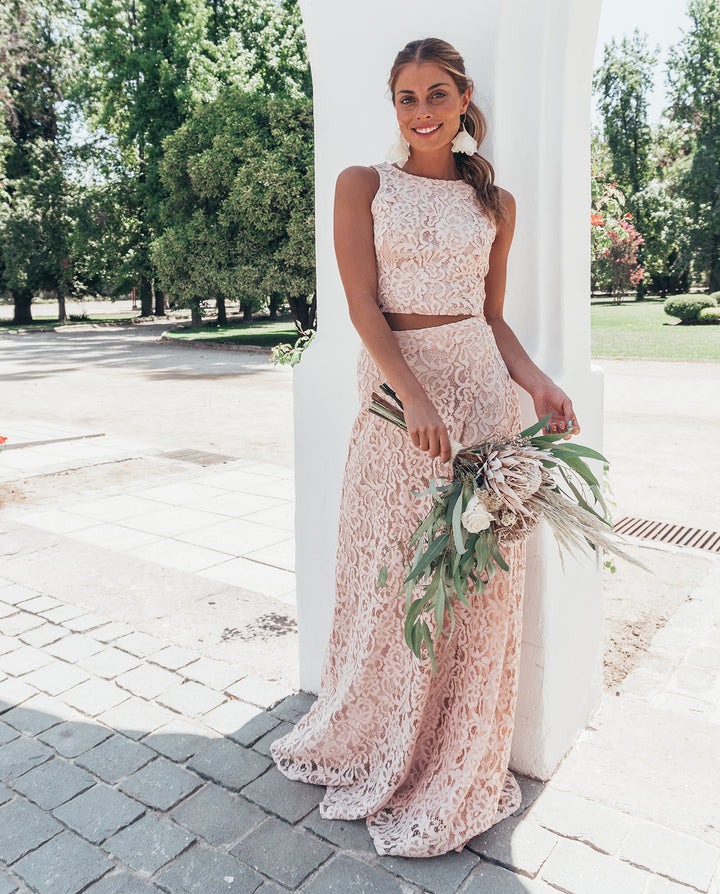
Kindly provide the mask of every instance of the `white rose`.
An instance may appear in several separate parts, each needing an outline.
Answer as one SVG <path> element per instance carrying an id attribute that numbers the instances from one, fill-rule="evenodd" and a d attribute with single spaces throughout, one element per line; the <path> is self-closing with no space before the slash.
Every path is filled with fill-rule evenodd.
<path id="1" fill-rule="evenodd" d="M 461 522 L 468 532 L 473 533 L 478 533 L 488 528 L 493 520 L 493 516 L 487 509 L 483 503 L 475 493 L 468 503 L 466 508 L 461 517 Z"/>

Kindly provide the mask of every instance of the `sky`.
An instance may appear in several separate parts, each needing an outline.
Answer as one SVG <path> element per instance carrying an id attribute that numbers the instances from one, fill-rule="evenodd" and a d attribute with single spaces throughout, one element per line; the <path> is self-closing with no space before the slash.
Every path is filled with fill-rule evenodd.
<path id="1" fill-rule="evenodd" d="M 594 67 L 598 67 L 602 62 L 604 47 L 613 37 L 618 40 L 631 35 L 635 27 L 648 36 L 648 45 L 652 50 L 659 46 L 654 89 L 649 105 L 649 118 L 651 124 L 657 123 L 665 104 L 666 80 L 666 62 L 668 48 L 677 42 L 690 24 L 686 14 L 687 0 L 603 0 Z M 593 120 L 597 123 L 597 112 L 593 108 Z"/>

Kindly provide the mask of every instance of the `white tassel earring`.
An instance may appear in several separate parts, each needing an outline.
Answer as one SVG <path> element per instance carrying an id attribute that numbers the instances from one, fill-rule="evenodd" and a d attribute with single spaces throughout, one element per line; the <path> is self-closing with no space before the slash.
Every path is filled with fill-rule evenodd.
<path id="1" fill-rule="evenodd" d="M 461 123 L 461 128 L 452 140 L 451 146 L 453 153 L 462 153 L 468 155 L 472 155 L 476 153 L 478 149 L 478 142 L 469 134 L 465 128 L 465 115 L 463 114 L 460 119 Z"/>
<path id="2" fill-rule="evenodd" d="M 402 135 L 400 129 L 398 128 L 395 142 L 388 148 L 386 155 L 386 160 L 392 164 L 397 164 L 402 168 L 410 157 L 410 150 L 409 145 Z"/>

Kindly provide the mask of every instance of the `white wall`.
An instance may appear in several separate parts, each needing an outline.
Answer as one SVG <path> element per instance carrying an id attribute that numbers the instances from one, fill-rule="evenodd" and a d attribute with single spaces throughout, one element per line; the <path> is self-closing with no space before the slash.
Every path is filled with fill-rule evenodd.
<path id="1" fill-rule="evenodd" d="M 396 129 L 386 81 L 395 53 L 410 40 L 427 36 L 443 37 L 459 49 L 476 84 L 476 98 L 490 120 L 490 133 L 481 151 L 495 163 L 497 182 L 514 193 L 519 210 L 508 278 L 506 316 L 535 361 L 570 392 L 583 429 L 582 442 L 601 448 L 602 380 L 589 366 L 589 129 L 592 62 L 601 0 L 455 0 L 449 15 L 429 0 L 368 0 L 356 6 L 331 0 L 301 0 L 313 73 L 316 138 L 316 189 L 319 335 L 294 371 L 295 406 L 297 582 L 301 686 L 316 692 L 332 615 L 338 507 L 349 432 L 357 407 L 355 368 L 358 339 L 350 324 L 332 247 L 332 203 L 336 174 L 348 165 L 381 162 Z M 563 573 L 551 535 L 542 532 L 529 544 L 521 678 L 512 761 L 517 770 L 547 779 L 584 725 L 599 697 L 602 660 L 600 573 L 591 561 L 568 561 Z M 533 421 L 530 402 L 523 400 L 527 421 Z"/>

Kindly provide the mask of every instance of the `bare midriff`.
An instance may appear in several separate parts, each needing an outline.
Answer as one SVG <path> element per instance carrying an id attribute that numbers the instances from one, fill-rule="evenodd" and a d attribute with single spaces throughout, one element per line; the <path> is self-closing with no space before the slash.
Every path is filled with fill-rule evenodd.
<path id="1" fill-rule="evenodd" d="M 393 313 L 387 312 L 384 315 L 392 331 L 430 328 L 456 322 L 470 318 L 472 315 L 468 314 L 452 315 L 442 315 L 411 313 Z"/>

